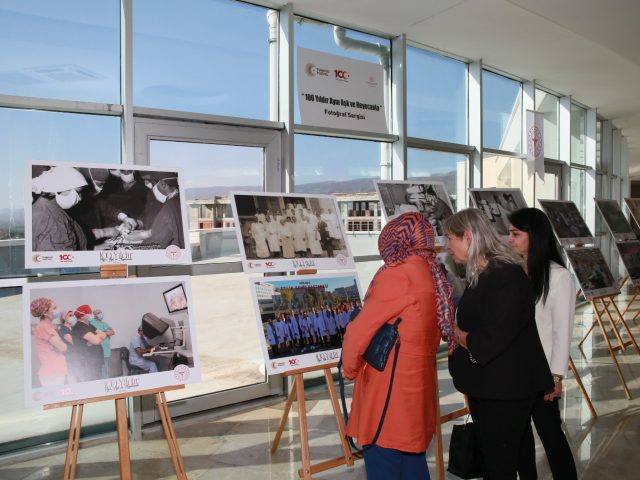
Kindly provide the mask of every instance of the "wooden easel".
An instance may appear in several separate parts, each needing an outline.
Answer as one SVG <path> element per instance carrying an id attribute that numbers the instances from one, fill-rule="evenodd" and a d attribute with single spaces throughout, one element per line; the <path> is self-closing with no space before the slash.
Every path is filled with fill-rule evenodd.
<path id="1" fill-rule="evenodd" d="M 183 384 L 164 387 L 91 398 L 45 405 L 44 410 L 69 406 L 72 407 L 64 470 L 63 480 L 75 480 L 80 441 L 80 436 L 82 417 L 85 404 L 111 400 L 115 400 L 117 437 L 119 458 L 120 478 L 124 480 L 131 480 L 131 472 L 126 399 L 129 398 L 152 394 L 156 396 L 156 403 L 176 474 L 177 480 L 187 480 L 186 472 L 166 399 L 165 392 L 186 388 Z M 128 266 L 124 264 L 100 265 L 100 278 L 128 278 Z"/>
<path id="2" fill-rule="evenodd" d="M 63 480 L 75 480 L 78 455 L 80 444 L 80 434 L 83 411 L 85 404 L 111 400 L 115 400 L 116 419 L 119 460 L 120 478 L 124 480 L 131 480 L 131 472 L 127 412 L 126 402 L 127 398 L 154 394 L 173 463 L 176 474 L 177 480 L 187 480 L 185 469 L 165 396 L 165 392 L 184 388 L 184 384 L 159 388 L 91 398 L 45 405 L 44 410 L 71 406 L 72 408 L 65 462 Z"/>
<path id="3" fill-rule="evenodd" d="M 580 347 L 592 331 L 598 325 L 605 340 L 607 348 L 616 368 L 619 377 L 622 383 L 627 399 L 631 400 L 631 395 L 616 357 L 616 351 L 625 351 L 626 347 L 633 345 L 640 355 L 640 348 L 635 339 L 614 300 L 614 295 L 604 295 L 606 296 L 596 297 L 589 299 L 596 318 L 592 325 L 579 344 Z M 602 316 L 605 312 L 609 321 L 618 345 L 613 346 L 611 341 L 607 333 Z M 624 342 L 617 328 L 618 322 L 622 325 L 629 337 L 628 341 Z M 618 317 L 615 321 L 609 308 L 611 305 L 614 309 Z M 601 311 L 598 305 L 598 301 L 602 307 Z"/>
<path id="4" fill-rule="evenodd" d="M 302 468 L 298 470 L 299 477 L 305 480 L 310 480 L 313 474 L 337 467 L 341 465 L 353 466 L 355 459 L 361 458 L 360 454 L 352 452 L 346 438 L 346 431 L 331 370 L 338 363 L 331 363 L 287 372 L 282 375 L 294 377 L 281 420 L 271 446 L 271 454 L 276 453 L 293 401 L 297 399 L 298 407 L 298 414 Z M 311 465 L 307 418 L 303 373 L 323 370 L 331 401 L 340 439 L 343 455 L 339 457 Z"/>
<path id="5" fill-rule="evenodd" d="M 436 413 L 435 440 L 436 480 L 445 480 L 444 451 L 442 440 L 442 424 L 443 424 L 469 414 L 468 403 L 466 395 L 464 397 L 465 407 L 455 410 L 444 415 L 441 416 L 439 390 L 439 384 L 437 371 L 437 362 L 436 360 L 435 375 L 434 401 L 436 406 Z"/>
<path id="6" fill-rule="evenodd" d="M 627 314 L 632 304 L 637 300 L 640 295 L 640 289 L 637 287 L 635 287 L 633 295 L 630 301 L 628 301 L 622 313 L 623 318 Z M 631 278 L 627 275 L 625 275 L 618 288 L 621 289 L 624 284 Z M 632 321 L 637 325 L 636 319 L 640 316 L 640 308 L 632 318 Z"/>

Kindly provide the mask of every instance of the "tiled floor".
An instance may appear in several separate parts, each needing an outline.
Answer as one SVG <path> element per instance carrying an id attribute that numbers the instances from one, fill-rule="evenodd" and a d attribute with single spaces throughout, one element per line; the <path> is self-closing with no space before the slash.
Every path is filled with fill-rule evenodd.
<path id="1" fill-rule="evenodd" d="M 640 355 L 632 347 L 617 356 L 634 400 L 627 400 L 600 333 L 590 336 L 580 350 L 576 344 L 594 319 L 590 308 L 581 308 L 576 319 L 575 338 L 572 356 L 594 403 L 599 416 L 593 421 L 571 374 L 566 382 L 563 410 L 567 434 L 573 449 L 581 479 L 640 479 L 640 456 L 637 452 L 640 444 Z M 296 479 L 300 463 L 299 440 L 295 413 L 288 424 L 279 449 L 274 455 L 270 454 L 270 443 L 277 428 L 285 403 L 279 403 L 216 419 L 204 416 L 176 422 L 176 430 L 189 478 L 219 480 Z M 338 439 L 326 389 L 318 388 L 309 391 L 307 405 L 313 463 L 340 455 Z M 144 440 L 131 443 L 132 470 L 134 479 L 175 479 L 166 444 L 160 430 L 146 433 Z M 77 479 L 118 479 L 117 447 L 114 441 L 89 441 L 80 450 Z M 58 479 L 62 477 L 64 453 L 56 453 L 29 460 L 0 465 L 0 478 L 10 480 Z M 443 414 L 462 405 L 462 397 L 453 389 L 446 367 L 446 361 L 441 361 L 439 371 Z M 314 476 L 319 479 L 365 479 L 363 464 L 360 460 L 353 468 L 340 467 Z M 538 444 L 538 470 L 540 479 L 551 478 L 542 448 Z M 445 461 L 451 426 L 450 422 L 444 426 Z M 433 446 L 428 453 L 431 476 L 435 478 Z M 634 333 L 640 340 L 640 328 L 630 321 Z"/>

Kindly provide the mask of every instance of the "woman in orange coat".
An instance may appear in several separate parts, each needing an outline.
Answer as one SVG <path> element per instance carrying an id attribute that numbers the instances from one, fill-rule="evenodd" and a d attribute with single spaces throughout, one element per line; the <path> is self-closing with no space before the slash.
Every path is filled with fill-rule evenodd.
<path id="1" fill-rule="evenodd" d="M 368 480 L 383 479 L 429 479 L 425 454 L 434 432 L 435 424 L 435 356 L 442 334 L 449 342 L 452 350 L 453 312 L 451 288 L 437 262 L 434 247 L 434 233 L 431 225 L 420 213 L 410 212 L 395 218 L 386 225 L 379 238 L 379 251 L 385 263 L 376 274 L 368 290 L 362 311 L 348 326 L 343 342 L 342 361 L 344 377 L 356 380 L 347 433 L 364 446 L 364 457 Z M 378 439 L 373 441 L 379 425 L 390 384 L 393 359 L 391 354 L 384 371 L 380 372 L 365 363 L 362 356 L 377 330 L 385 323 L 394 323 L 398 316 L 402 318 L 398 328 L 401 343 L 390 401 Z"/>

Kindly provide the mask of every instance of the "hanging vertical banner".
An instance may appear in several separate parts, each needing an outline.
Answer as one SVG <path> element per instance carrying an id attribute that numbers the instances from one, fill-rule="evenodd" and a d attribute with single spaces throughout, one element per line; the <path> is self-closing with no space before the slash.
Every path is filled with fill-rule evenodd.
<path id="1" fill-rule="evenodd" d="M 527 110 L 526 115 L 527 141 L 527 161 L 529 168 L 529 172 L 533 172 L 537 173 L 541 181 L 544 181 L 544 149 L 543 126 L 543 114 L 538 112 Z"/>
<path id="2" fill-rule="evenodd" d="M 377 64 L 329 54 L 303 48 L 298 48 L 297 56 L 298 98 L 301 122 L 306 125 L 382 133 L 390 133 L 387 126 L 384 100 L 384 78 L 383 67 Z"/>

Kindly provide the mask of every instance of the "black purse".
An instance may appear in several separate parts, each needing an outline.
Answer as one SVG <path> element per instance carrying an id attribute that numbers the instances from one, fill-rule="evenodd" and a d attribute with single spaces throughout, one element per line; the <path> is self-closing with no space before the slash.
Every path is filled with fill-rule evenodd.
<path id="1" fill-rule="evenodd" d="M 391 395 L 399 351 L 400 345 L 400 340 L 398 326 L 402 320 L 399 316 L 393 324 L 386 323 L 378 329 L 364 353 L 363 358 L 371 367 L 379 371 L 383 371 L 387 363 L 391 350 L 395 348 L 394 356 L 389 387 L 378 427 L 370 445 L 362 448 L 357 447 L 351 436 L 346 436 L 352 448 L 360 452 L 366 450 L 375 444 L 381 432 L 388 407 Z M 338 364 L 338 376 L 342 407 L 345 424 L 348 422 L 348 411 L 346 403 L 345 394 L 344 379 L 341 374 L 342 360 L 341 358 Z"/>
<path id="2" fill-rule="evenodd" d="M 447 471 L 458 477 L 465 479 L 473 479 L 481 477 L 483 468 L 481 453 L 477 444 L 473 422 L 466 422 L 461 425 L 454 425 L 452 430 L 449 449 L 449 459 Z"/>

